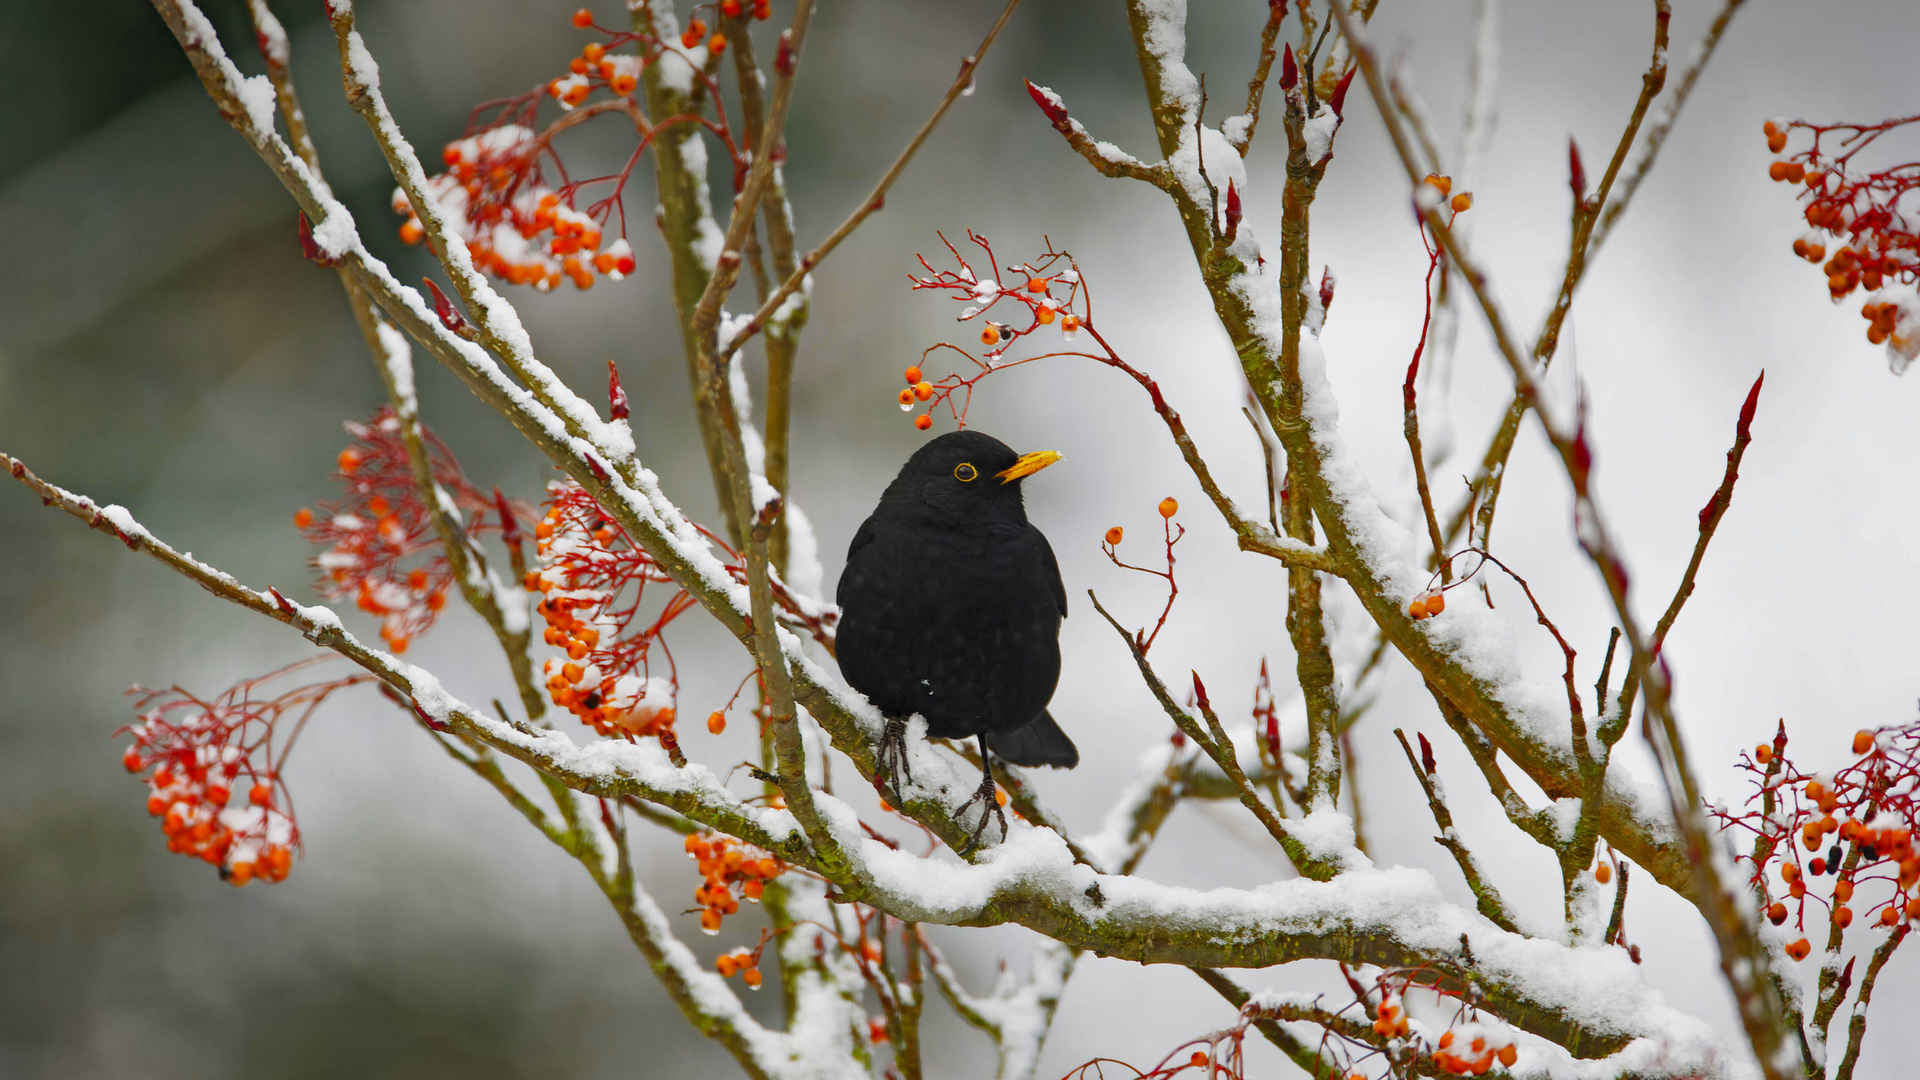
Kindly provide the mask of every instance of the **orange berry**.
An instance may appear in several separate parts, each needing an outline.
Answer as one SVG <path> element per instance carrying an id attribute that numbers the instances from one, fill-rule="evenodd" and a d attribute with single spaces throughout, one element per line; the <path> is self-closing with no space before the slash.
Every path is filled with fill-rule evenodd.
<path id="1" fill-rule="evenodd" d="M 1764 765 L 1771 761 L 1773 754 L 1772 747 L 1768 744 L 1760 744 L 1755 747 L 1754 757 L 1758 763 Z"/>
<path id="2" fill-rule="evenodd" d="M 726 726 L 726 718 L 723 712 L 713 711 L 707 719 L 707 728 L 711 734 L 718 735 L 724 731 Z"/>
<path id="3" fill-rule="evenodd" d="M 302 508 L 293 514 L 293 522 L 297 528 L 305 529 L 314 522 L 314 514 L 309 508 Z"/>
<path id="4" fill-rule="evenodd" d="M 1873 747 L 1874 743 L 1873 733 L 1862 729 L 1854 735 L 1852 747 L 1855 754 L 1865 754 Z"/>
<path id="5" fill-rule="evenodd" d="M 1448 1030 L 1442 1034 L 1437 1044 L 1440 1049 L 1445 1049 L 1451 1046 L 1455 1039 L 1455 1032 Z"/>
<path id="6" fill-rule="evenodd" d="M 913 394 L 916 399 L 923 402 L 931 399 L 934 394 L 934 387 L 930 382 L 922 381 L 913 386 Z"/>
<path id="7" fill-rule="evenodd" d="M 1026 285 L 1028 292 L 1038 294 L 1046 293 L 1050 285 L 1050 279 L 1040 276 L 1029 276 Z"/>
<path id="8" fill-rule="evenodd" d="M 1471 193 L 1463 192 L 1452 196 L 1449 203 L 1451 210 L 1456 213 L 1464 212 L 1471 208 L 1473 201 Z"/>
<path id="9" fill-rule="evenodd" d="M 724 53 L 727 45 L 727 40 L 723 34 L 716 32 L 711 37 L 708 42 L 710 51 L 716 56 Z"/>
<path id="10" fill-rule="evenodd" d="M 1777 926 L 1783 924 L 1788 915 L 1788 909 L 1784 903 L 1776 901 L 1767 908 L 1766 915 L 1770 922 Z"/>
<path id="11" fill-rule="evenodd" d="M 1770 164 L 1768 172 L 1770 179 L 1780 183 L 1788 178 L 1788 162 L 1777 160 Z"/>
<path id="12" fill-rule="evenodd" d="M 264 807 L 270 805 L 272 794 L 270 786 L 262 783 L 256 783 L 249 789 L 249 802 L 255 806 Z"/>
<path id="13" fill-rule="evenodd" d="M 1050 324 L 1056 319 L 1056 311 L 1052 308 L 1043 306 L 1035 310 L 1035 314 L 1036 320 L 1043 325 Z"/>
<path id="14" fill-rule="evenodd" d="M 138 772 L 144 764 L 137 749 L 129 748 L 123 756 L 123 764 L 127 772 Z"/>
<path id="15" fill-rule="evenodd" d="M 1786 136 L 1782 133 L 1776 131 L 1768 135 L 1767 140 L 1767 144 L 1770 152 L 1778 153 L 1784 150 L 1787 141 Z"/>
<path id="16" fill-rule="evenodd" d="M 1785 178 L 1788 183 L 1801 183 L 1805 177 L 1805 171 L 1804 166 L 1798 163 L 1789 163 L 1785 171 Z"/>
<path id="17" fill-rule="evenodd" d="M 900 405 L 905 408 L 910 408 L 915 400 L 915 394 L 913 388 L 907 388 L 901 390 L 898 395 L 897 399 Z"/>
<path id="18" fill-rule="evenodd" d="M 212 784 L 207 787 L 205 796 L 208 803 L 216 809 L 223 808 L 227 805 L 231 797 L 231 790 L 223 784 Z"/>
<path id="19" fill-rule="evenodd" d="M 1060 328 L 1063 333 L 1070 334 L 1078 330 L 1080 323 L 1079 319 L 1073 314 L 1065 314 L 1060 321 Z"/>
<path id="20" fill-rule="evenodd" d="M 931 416 L 926 414 L 922 414 L 915 418 L 914 424 L 916 428 L 923 431 L 930 429 L 932 422 Z"/>
<path id="21" fill-rule="evenodd" d="M 1916 897 L 1908 901 L 1905 910 L 1906 916 L 1911 919 L 1920 919 L 1920 897 Z M 1890 911 L 1894 910 L 1894 906 L 1890 905 L 1886 910 Z"/>
<path id="22" fill-rule="evenodd" d="M 1170 496 L 1160 501 L 1157 507 L 1160 516 L 1166 519 L 1170 519 L 1178 512 L 1179 506 L 1176 499 Z"/>
<path id="23" fill-rule="evenodd" d="M 738 17 L 742 11 L 742 6 L 739 0 L 721 0 L 719 7 L 722 14 L 729 17 Z"/>
<path id="24" fill-rule="evenodd" d="M 340 452 L 337 459 L 337 464 L 340 472 L 350 474 L 356 471 L 361 461 L 361 456 L 350 448 Z"/>
<path id="25" fill-rule="evenodd" d="M 732 953 L 722 953 L 716 960 L 716 968 L 721 977 L 730 977 L 736 969 L 736 960 Z"/>
<path id="26" fill-rule="evenodd" d="M 1509 1043 L 1497 1051 L 1497 1058 L 1503 1066 L 1511 1067 L 1516 1063 L 1518 1054 L 1516 1045 Z"/>
<path id="27" fill-rule="evenodd" d="M 424 228 L 417 219 L 410 219 L 401 225 L 399 232 L 399 236 L 404 243 L 410 246 L 419 244 L 424 238 Z"/>
<path id="28" fill-rule="evenodd" d="M 1832 920 L 1836 926 L 1844 930 L 1850 925 L 1853 915 L 1851 908 L 1843 904 L 1834 908 L 1832 912 Z"/>
<path id="29" fill-rule="evenodd" d="M 1612 876 L 1612 870 L 1610 862 L 1602 861 L 1595 868 L 1594 875 L 1597 882 L 1603 885 L 1609 883 Z"/>
<path id="30" fill-rule="evenodd" d="M 1117 546 L 1122 540 L 1124 533 L 1122 527 L 1117 525 L 1111 527 L 1105 532 L 1104 539 L 1105 543 L 1110 546 Z"/>
<path id="31" fill-rule="evenodd" d="M 1427 611 L 1430 616 L 1439 614 L 1445 610 L 1445 600 L 1443 591 L 1435 590 L 1427 595 L 1426 599 Z"/>
<path id="32" fill-rule="evenodd" d="M 1807 939 L 1803 937 L 1788 944 L 1785 948 L 1786 954 L 1793 960 L 1798 961 L 1803 959 L 1811 952 L 1811 946 Z"/>
<path id="33" fill-rule="evenodd" d="M 1194 1051 L 1191 1055 L 1189 1061 L 1189 1065 L 1194 1068 L 1204 1068 L 1207 1064 L 1207 1055 L 1201 1051 Z"/>
<path id="34" fill-rule="evenodd" d="M 569 61 L 569 69 L 572 73 L 582 75 L 586 74 L 589 69 L 589 65 L 584 57 L 576 56 Z"/>
<path id="35" fill-rule="evenodd" d="M 625 73 L 618 73 L 609 80 L 611 90 L 618 95 L 625 96 L 632 94 L 637 87 L 637 80 L 633 75 Z M 625 268 L 622 272 L 629 272 L 630 268 Z"/>
<path id="36" fill-rule="evenodd" d="M 150 796 L 146 804 L 147 811 L 153 816 L 160 816 L 166 811 L 168 804 L 167 800 L 158 794 Z"/>
<path id="37" fill-rule="evenodd" d="M 1763 122 L 1763 134 L 1770 137 L 1778 131 L 1778 127 L 1770 120 Z"/>
<path id="38" fill-rule="evenodd" d="M 1800 875 L 1799 867 L 1793 863 L 1789 862 L 1782 864 L 1779 872 L 1782 879 L 1787 883 L 1791 883 L 1797 880 Z"/>
<path id="39" fill-rule="evenodd" d="M 1891 926 L 1898 922 L 1901 912 L 1897 905 L 1890 904 L 1882 910 L 1879 921 L 1884 926 Z M 1910 917 L 1920 917 L 1920 915 L 1915 915 L 1912 909 L 1916 908 L 1916 902 L 1910 901 L 1908 906 Z"/>
<path id="40" fill-rule="evenodd" d="M 1430 173 L 1425 177 L 1423 182 L 1433 187 L 1444 197 L 1450 193 L 1452 180 L 1448 177 Z"/>
<path id="41" fill-rule="evenodd" d="M 235 863 L 229 868 L 228 877 L 229 882 L 237 887 L 242 887 L 249 883 L 254 876 L 255 866 L 251 861 L 240 861 Z"/>
<path id="42" fill-rule="evenodd" d="M 717 933 L 721 927 L 724 918 L 717 909 L 708 908 L 702 912 L 700 919 L 700 925 L 703 931 L 710 933 Z"/>
<path id="43" fill-rule="evenodd" d="M 585 8 L 579 8 L 572 14 L 571 21 L 574 27 L 583 29 L 591 26 L 593 22 L 592 12 Z"/>
<path id="44" fill-rule="evenodd" d="M 584 47 L 581 56 L 590 64 L 596 65 L 600 63 L 605 52 L 604 46 L 597 42 L 591 42 Z"/>
<path id="45" fill-rule="evenodd" d="M 1428 613 L 1424 598 L 1416 598 L 1408 604 L 1407 612 L 1410 617 L 1416 620 L 1424 619 Z"/>
<path id="46" fill-rule="evenodd" d="M 747 967 L 742 979 L 749 988 L 758 989 L 763 983 L 763 974 L 757 966 Z"/>
<path id="47" fill-rule="evenodd" d="M 1001 334 L 996 324 L 988 323 L 981 329 L 980 338 L 982 344 L 990 346 L 997 344 L 1001 339 Z"/>
<path id="48" fill-rule="evenodd" d="M 921 368 L 917 366 L 910 366 L 905 369 L 903 373 L 906 383 L 910 385 L 915 385 L 922 381 L 923 375 Z"/>
<path id="49" fill-rule="evenodd" d="M 446 601 L 444 590 L 436 590 L 426 596 L 426 606 L 432 611 L 438 611 L 443 609 Z"/>

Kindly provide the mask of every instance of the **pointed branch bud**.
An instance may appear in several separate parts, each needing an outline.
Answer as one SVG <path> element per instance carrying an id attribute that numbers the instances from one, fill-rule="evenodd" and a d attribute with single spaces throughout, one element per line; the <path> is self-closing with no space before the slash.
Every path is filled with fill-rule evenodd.
<path id="1" fill-rule="evenodd" d="M 792 33 L 789 29 L 782 31 L 778 41 L 775 63 L 775 69 L 781 76 L 790 77 L 794 74 L 795 60 L 792 44 Z"/>
<path id="2" fill-rule="evenodd" d="M 311 225 L 303 211 L 299 216 L 298 231 L 299 240 L 304 257 L 318 266 L 333 266 L 337 261 L 322 248 L 314 238 Z"/>
<path id="3" fill-rule="evenodd" d="M 1293 51 L 1289 42 L 1285 47 L 1282 60 L 1282 69 L 1278 84 L 1283 91 L 1290 91 L 1295 88 L 1299 81 L 1299 68 Z"/>
<path id="4" fill-rule="evenodd" d="M 1319 298 L 1323 314 L 1329 310 L 1335 295 L 1336 279 L 1331 270 L 1330 264 L 1323 267 L 1323 272 L 1319 287 Z"/>
<path id="5" fill-rule="evenodd" d="M 1055 127 L 1065 131 L 1069 121 L 1069 115 L 1061 99 L 1050 90 L 1038 86 L 1027 79 L 1025 84 L 1032 99 Z"/>
<path id="6" fill-rule="evenodd" d="M 501 542 L 509 548 L 518 546 L 522 539 L 517 518 L 502 491 L 497 486 L 494 492 L 495 506 L 502 524 Z"/>
<path id="7" fill-rule="evenodd" d="M 1343 111 L 1346 96 L 1358 70 L 1357 65 L 1348 69 L 1336 85 L 1328 100 L 1329 107 L 1340 121 L 1345 119 Z"/>
<path id="8" fill-rule="evenodd" d="M 1568 143 L 1569 165 L 1569 182 L 1576 205 L 1582 203 L 1585 197 L 1587 181 L 1581 156 L 1576 141 L 1570 137 Z"/>
<path id="9" fill-rule="evenodd" d="M 1201 710 L 1210 710 L 1210 700 L 1201 678 L 1195 669 L 1192 673 L 1192 681 L 1196 700 Z"/>
<path id="10" fill-rule="evenodd" d="M 1430 776 L 1436 772 L 1437 766 L 1430 742 L 1424 733 L 1416 732 L 1420 748 L 1420 759 L 1423 770 Z"/>
<path id="11" fill-rule="evenodd" d="M 422 281 L 431 294 L 435 313 L 446 329 L 464 338 L 472 339 L 473 333 L 463 317 L 454 307 L 450 300 L 429 276 Z"/>
<path id="12" fill-rule="evenodd" d="M 609 380 L 610 417 L 615 420 L 627 420 L 630 415 L 629 402 L 622 386 L 617 368 L 613 360 L 608 360 Z"/>
<path id="13" fill-rule="evenodd" d="M 1241 200 L 1234 181 L 1230 178 L 1225 200 L 1225 241 L 1230 244 L 1236 239 L 1238 227 L 1241 221 L 1243 212 Z"/>

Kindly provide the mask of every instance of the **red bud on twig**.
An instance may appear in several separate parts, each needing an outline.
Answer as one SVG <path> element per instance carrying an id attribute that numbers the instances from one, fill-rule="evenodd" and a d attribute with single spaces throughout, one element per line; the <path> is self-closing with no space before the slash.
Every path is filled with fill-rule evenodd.
<path id="1" fill-rule="evenodd" d="M 1434 775 L 1437 767 L 1430 742 L 1424 733 L 1416 732 L 1421 751 L 1421 764 L 1424 771 L 1429 775 Z"/>
<path id="2" fill-rule="evenodd" d="M 1196 699 L 1200 708 L 1204 710 L 1210 710 L 1210 699 L 1197 671 L 1192 671 L 1192 681 Z"/>
<path id="3" fill-rule="evenodd" d="M 1319 297 L 1323 315 L 1330 307 L 1333 301 L 1335 293 L 1336 280 L 1329 264 L 1322 268 L 1323 272 L 1319 287 Z"/>
<path id="4" fill-rule="evenodd" d="M 1028 80 L 1025 84 L 1032 99 L 1053 125 L 1064 130 L 1069 121 L 1067 110 L 1059 98 L 1050 91 L 1042 88 Z"/>
<path id="5" fill-rule="evenodd" d="M 611 419 L 624 420 L 630 417 L 630 409 L 628 399 L 625 393 L 614 361 L 609 360 L 609 394 Z"/>
<path id="6" fill-rule="evenodd" d="M 1285 46 L 1282 61 L 1282 69 L 1278 84 L 1283 91 L 1291 91 L 1299 82 L 1299 68 L 1290 43 Z"/>
<path id="7" fill-rule="evenodd" d="M 430 277 L 424 277 L 422 281 L 431 294 L 436 315 L 448 330 L 465 338 L 471 338 L 472 332 L 463 317 L 454 307 L 450 300 Z"/>
<path id="8" fill-rule="evenodd" d="M 303 254 L 309 261 L 321 266 L 333 266 L 337 260 L 328 255 L 314 238 L 311 225 L 303 211 L 299 216 L 298 235 Z"/>
<path id="9" fill-rule="evenodd" d="M 782 31 L 779 38 L 775 62 L 775 69 L 780 75 L 790 77 L 794 71 L 794 55 L 792 47 L 791 29 Z"/>
<path id="10" fill-rule="evenodd" d="M 501 542 L 509 548 L 518 546 L 522 539 L 517 518 L 503 493 L 497 486 L 494 492 L 496 510 L 501 520 L 502 527 Z"/>
<path id="11" fill-rule="evenodd" d="M 1225 202 L 1225 240 L 1230 244 L 1236 239 L 1238 227 L 1242 218 L 1242 203 L 1234 181 L 1230 177 Z"/>
<path id="12" fill-rule="evenodd" d="M 1568 146 L 1569 156 L 1569 182 L 1576 205 L 1584 201 L 1586 190 L 1586 179 L 1583 163 L 1576 141 L 1570 137 Z"/>
<path id="13" fill-rule="evenodd" d="M 1343 108 L 1346 96 L 1358 70 L 1357 65 L 1348 70 L 1337 83 L 1328 100 L 1328 105 L 1338 119 L 1344 120 Z"/>

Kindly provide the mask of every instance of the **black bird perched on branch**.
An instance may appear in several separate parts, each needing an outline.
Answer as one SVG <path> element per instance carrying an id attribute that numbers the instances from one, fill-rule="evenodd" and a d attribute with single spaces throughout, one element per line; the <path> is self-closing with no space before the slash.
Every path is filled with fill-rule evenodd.
<path id="1" fill-rule="evenodd" d="M 905 719 L 916 712 L 927 719 L 929 735 L 947 738 L 978 738 L 984 779 L 970 802 L 984 802 L 975 844 L 991 814 L 1007 830 L 996 796 L 989 753 L 1016 764 L 1074 767 L 1078 749 L 1045 710 L 1061 672 L 1057 632 L 1068 606 L 1054 554 L 1042 533 L 1026 519 L 1021 480 L 1060 459 L 1052 450 L 1018 455 L 996 438 L 966 429 L 938 437 L 920 448 L 904 465 L 852 540 L 835 599 L 842 609 L 835 652 L 844 677 L 889 718 L 879 756 L 896 787 L 906 772 Z"/>

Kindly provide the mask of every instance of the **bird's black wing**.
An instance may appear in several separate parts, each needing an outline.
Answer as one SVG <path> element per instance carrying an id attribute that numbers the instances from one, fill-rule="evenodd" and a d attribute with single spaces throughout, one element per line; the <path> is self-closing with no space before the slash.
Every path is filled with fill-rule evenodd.
<path id="1" fill-rule="evenodd" d="M 858 552 L 868 545 L 874 537 L 873 517 L 869 517 L 859 526 L 850 543 L 847 555 L 847 562 L 851 563 Z"/>
<path id="2" fill-rule="evenodd" d="M 1064 619 L 1068 613 L 1067 596 L 1054 552 L 1042 532 L 1036 527 L 1028 524 L 1028 533 L 1041 555 L 1042 571 L 1049 584 L 1060 615 Z"/>

